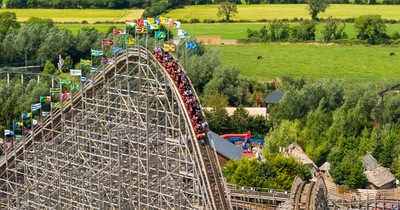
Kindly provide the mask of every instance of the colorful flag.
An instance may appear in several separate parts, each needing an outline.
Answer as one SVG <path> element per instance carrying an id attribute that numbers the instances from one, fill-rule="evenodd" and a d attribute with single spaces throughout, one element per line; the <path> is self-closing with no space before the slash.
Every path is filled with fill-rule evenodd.
<path id="1" fill-rule="evenodd" d="M 31 117 L 31 113 L 25 113 L 27 114 L 22 114 L 22 119 L 27 119 Z"/>
<path id="2" fill-rule="evenodd" d="M 108 58 L 107 57 L 103 57 L 103 63 L 107 63 L 108 62 Z"/>
<path id="3" fill-rule="evenodd" d="M 62 96 L 62 100 L 63 100 L 69 97 L 70 95 L 70 93 L 63 93 Z"/>
<path id="4" fill-rule="evenodd" d="M 142 21 L 144 22 L 144 26 L 146 26 L 151 25 L 149 21 L 147 20 Z"/>
<path id="5" fill-rule="evenodd" d="M 46 102 L 46 96 L 40 96 L 40 102 Z"/>
<path id="6" fill-rule="evenodd" d="M 80 64 L 84 66 L 85 65 L 91 65 L 91 61 L 90 60 L 86 60 L 82 59 L 80 60 Z"/>
<path id="7" fill-rule="evenodd" d="M 81 81 L 81 82 L 85 82 L 90 83 L 91 81 L 91 80 L 87 78 L 89 77 L 86 77 L 82 76 Z"/>
<path id="8" fill-rule="evenodd" d="M 71 85 L 71 91 L 73 91 L 77 89 L 78 85 Z"/>
<path id="9" fill-rule="evenodd" d="M 126 34 L 126 31 L 118 30 L 117 31 L 114 27 L 114 35 L 121 34 Z"/>
<path id="10" fill-rule="evenodd" d="M 174 51 L 175 49 L 176 48 L 172 45 L 164 44 L 164 51 Z"/>
<path id="11" fill-rule="evenodd" d="M 144 20 L 142 19 L 138 19 L 138 26 L 144 26 Z"/>
<path id="12" fill-rule="evenodd" d="M 160 17 L 161 23 L 162 24 L 166 24 L 166 20 L 165 22 L 166 18 Z"/>
<path id="13" fill-rule="evenodd" d="M 102 56 L 103 55 L 103 51 L 99 50 L 93 50 L 92 48 L 91 52 L 92 56 Z"/>
<path id="14" fill-rule="evenodd" d="M 71 68 L 70 72 L 70 76 L 80 76 L 81 74 L 81 70 L 72 70 Z"/>
<path id="15" fill-rule="evenodd" d="M 174 28 L 174 22 L 173 21 L 169 21 L 169 25 L 168 23 L 169 27 L 168 25 L 169 28 Z"/>
<path id="16" fill-rule="evenodd" d="M 119 53 L 123 51 L 124 50 L 120 47 L 113 47 L 113 55 L 115 53 Z"/>
<path id="17" fill-rule="evenodd" d="M 149 24 L 148 24 L 146 25 L 145 25 L 147 30 L 151 30 L 152 28 L 153 27 Z M 153 28 L 154 30 L 154 27 Z"/>
<path id="18" fill-rule="evenodd" d="M 154 23 L 154 18 L 148 18 L 148 20 L 150 24 L 154 24 L 155 22 Z"/>
<path id="19" fill-rule="evenodd" d="M 137 27 L 136 29 L 136 33 L 147 33 L 147 28 L 145 27 Z"/>
<path id="20" fill-rule="evenodd" d="M 57 108 L 61 108 L 60 103 L 61 102 L 57 102 L 55 103 L 51 103 L 51 108 L 54 108 L 52 109 Z"/>
<path id="21" fill-rule="evenodd" d="M 14 128 L 22 126 L 24 124 L 21 122 L 15 121 L 14 120 L 13 125 Z"/>
<path id="22" fill-rule="evenodd" d="M 133 38 L 125 38 L 124 41 L 125 44 L 134 44 L 135 43 L 135 39 Z"/>
<path id="23" fill-rule="evenodd" d="M 151 26 L 152 28 L 150 29 L 159 29 L 159 25 L 155 24 Z"/>
<path id="24" fill-rule="evenodd" d="M 61 78 L 61 84 L 64 85 L 69 85 L 71 81 L 71 79 L 69 78 Z"/>
<path id="25" fill-rule="evenodd" d="M 25 127 L 25 133 L 29 133 L 31 131 L 29 129 Z"/>
<path id="26" fill-rule="evenodd" d="M 8 130 L 3 130 L 5 131 L 5 135 L 14 135 L 14 131 Z"/>
<path id="27" fill-rule="evenodd" d="M 103 39 L 103 46 L 114 46 L 114 41 L 112 40 Z"/>
<path id="28" fill-rule="evenodd" d="M 189 49 L 197 49 L 197 44 L 195 43 L 187 42 L 186 48 Z"/>
<path id="29" fill-rule="evenodd" d="M 137 25 L 137 21 L 136 20 L 130 21 L 132 20 L 126 20 L 126 27 L 136 27 Z"/>
<path id="30" fill-rule="evenodd" d="M 178 30 L 178 36 L 187 36 L 188 34 L 186 31 L 182 30 Z"/>
<path id="31" fill-rule="evenodd" d="M 56 88 L 50 88 L 50 92 L 52 93 L 56 93 L 60 92 L 60 88 L 58 87 L 54 87 Z"/>
<path id="32" fill-rule="evenodd" d="M 158 19 L 154 19 L 154 24 L 156 25 L 160 25 L 160 20 Z"/>
<path id="33" fill-rule="evenodd" d="M 50 115 L 50 112 L 42 112 L 42 116 L 45 117 Z"/>
<path id="34" fill-rule="evenodd" d="M 33 125 L 37 125 L 37 123 L 38 121 L 34 119 L 32 119 Z"/>
<path id="35" fill-rule="evenodd" d="M 41 103 L 37 103 L 39 104 L 35 104 L 31 105 L 31 111 L 33 111 L 41 108 Z"/>
<path id="36" fill-rule="evenodd" d="M 16 135 L 16 141 L 17 141 L 21 140 L 22 136 L 23 135 Z"/>
<path id="37" fill-rule="evenodd" d="M 155 34 L 156 38 L 165 38 L 166 35 L 164 31 L 156 31 Z"/>
<path id="38" fill-rule="evenodd" d="M 173 21 L 173 26 L 176 28 L 180 28 L 180 22 L 179 21 L 175 21 L 174 23 Z"/>

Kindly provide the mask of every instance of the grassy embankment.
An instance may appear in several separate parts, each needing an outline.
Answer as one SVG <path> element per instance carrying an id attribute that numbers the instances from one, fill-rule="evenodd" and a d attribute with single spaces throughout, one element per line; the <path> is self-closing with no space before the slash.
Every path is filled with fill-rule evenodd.
<path id="1" fill-rule="evenodd" d="M 358 82 L 371 82 L 374 84 L 381 84 L 385 79 L 386 83 L 393 83 L 400 82 L 400 72 L 398 68 L 400 61 L 397 56 L 389 56 L 390 51 L 400 55 L 400 48 L 382 47 L 337 46 L 315 45 L 280 45 L 250 44 L 244 45 L 215 45 L 211 47 L 220 50 L 223 64 L 231 66 L 238 66 L 242 75 L 247 76 L 254 77 L 261 80 L 271 80 L 276 77 L 289 76 L 298 78 L 304 75 L 308 78 L 329 78 L 342 79 L 347 78 L 356 80 Z M 259 55 L 263 56 L 263 59 L 256 59 Z"/>

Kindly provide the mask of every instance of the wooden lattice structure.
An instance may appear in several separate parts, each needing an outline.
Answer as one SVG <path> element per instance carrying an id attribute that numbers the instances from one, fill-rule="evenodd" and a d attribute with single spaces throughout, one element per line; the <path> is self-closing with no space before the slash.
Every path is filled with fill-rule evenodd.
<path id="1" fill-rule="evenodd" d="M 295 210 L 324 210 L 327 208 L 328 198 L 327 199 L 328 193 L 327 188 L 326 188 L 324 180 L 321 176 L 317 178 L 317 181 L 313 182 L 309 182 L 303 181 L 298 175 L 294 181 L 292 185 L 290 200 L 290 209 Z"/>

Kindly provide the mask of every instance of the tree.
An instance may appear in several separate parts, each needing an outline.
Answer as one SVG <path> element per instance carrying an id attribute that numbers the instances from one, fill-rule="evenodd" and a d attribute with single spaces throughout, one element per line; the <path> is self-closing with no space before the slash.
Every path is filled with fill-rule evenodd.
<path id="1" fill-rule="evenodd" d="M 227 22 L 229 22 L 230 19 L 229 18 L 233 16 L 235 16 L 235 14 L 238 14 L 237 5 L 233 3 L 227 2 L 222 2 L 218 7 L 218 11 L 217 16 L 220 17 L 225 17 Z"/>
<path id="2" fill-rule="evenodd" d="M 363 169 L 361 163 L 357 162 L 351 170 L 351 171 L 348 182 L 347 183 L 348 186 L 353 189 L 358 189 L 363 187 L 364 186 L 365 178 L 366 178 L 363 172 Z"/>
<path id="3" fill-rule="evenodd" d="M 321 12 L 325 12 L 325 11 L 330 5 L 330 0 L 308 0 L 308 5 L 307 10 L 308 8 L 309 13 L 312 17 L 313 20 L 317 20 L 317 15 Z"/>
<path id="4" fill-rule="evenodd" d="M 71 57 L 71 56 L 68 55 L 65 59 L 64 62 L 62 69 L 62 72 L 66 73 L 70 71 L 69 70 L 73 67 L 73 61 Z"/>
<path id="5" fill-rule="evenodd" d="M 54 25 L 54 21 L 52 19 L 48 18 L 42 18 L 44 19 L 36 17 L 35 17 L 31 17 L 27 20 L 26 25 L 36 24 L 40 24 L 43 27 L 53 27 Z"/>
<path id="6" fill-rule="evenodd" d="M 381 15 L 374 14 L 376 15 L 370 14 L 368 15 L 363 15 L 356 18 L 355 17 L 354 26 L 357 32 L 357 38 L 362 39 L 368 39 L 372 37 L 372 36 L 376 36 L 383 35 L 385 31 L 386 32 L 387 28 L 385 24 L 385 20 L 381 19 Z"/>
<path id="7" fill-rule="evenodd" d="M 1 12 L 0 15 L 0 33 L 4 36 L 7 32 L 8 30 L 12 29 L 16 29 L 20 28 L 20 25 L 18 21 L 17 22 L 16 14 L 15 12 L 11 12 L 7 11 L 5 12 Z"/>
<path id="8" fill-rule="evenodd" d="M 347 35 L 343 32 L 346 26 L 344 22 L 342 26 L 339 25 L 341 24 L 339 21 L 331 19 L 331 17 L 329 17 L 329 18 L 326 22 L 322 31 L 323 36 L 323 40 L 326 42 L 328 42 L 332 40 L 339 39 L 347 37 Z"/>

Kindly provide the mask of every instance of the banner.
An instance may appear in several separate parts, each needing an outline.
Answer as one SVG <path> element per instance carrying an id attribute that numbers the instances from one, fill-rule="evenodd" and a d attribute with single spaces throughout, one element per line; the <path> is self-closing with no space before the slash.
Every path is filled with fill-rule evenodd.
<path id="1" fill-rule="evenodd" d="M 124 50 L 120 47 L 113 47 L 113 54 L 122 52 Z"/>
<path id="2" fill-rule="evenodd" d="M 92 48 L 91 52 L 92 56 L 102 56 L 103 55 L 103 51 L 99 50 L 93 50 Z"/>
<path id="3" fill-rule="evenodd" d="M 142 19 L 138 19 L 138 26 L 144 26 L 144 20 Z"/>
<path id="4" fill-rule="evenodd" d="M 126 31 L 118 30 L 117 31 L 114 27 L 114 35 L 121 34 L 126 34 Z"/>
<path id="5" fill-rule="evenodd" d="M 135 44 L 135 39 L 133 38 L 125 38 L 124 41 L 125 44 Z"/>
<path id="6" fill-rule="evenodd" d="M 71 91 L 73 91 L 77 89 L 78 85 L 71 85 Z"/>
<path id="7" fill-rule="evenodd" d="M 42 112 L 42 117 L 50 116 L 50 112 Z"/>
<path id="8" fill-rule="evenodd" d="M 41 103 L 36 104 L 32 105 L 31 106 L 31 111 L 33 111 L 41 108 Z"/>
<path id="9" fill-rule="evenodd" d="M 186 31 L 182 30 L 178 30 L 178 36 L 187 36 L 188 34 Z"/>
<path id="10" fill-rule="evenodd" d="M 81 74 L 81 70 L 72 70 L 71 68 L 70 72 L 70 76 L 80 76 Z"/>
<path id="11" fill-rule="evenodd" d="M 137 25 L 137 21 L 136 20 L 130 21 L 132 20 L 126 20 L 126 27 L 136 27 Z"/>
<path id="12" fill-rule="evenodd" d="M 147 33 L 147 28 L 145 27 L 137 27 L 136 29 L 136 33 Z"/>
<path id="13" fill-rule="evenodd" d="M 50 93 L 56 93 L 60 92 L 60 88 L 58 87 L 54 88 L 50 88 Z"/>
<path id="14" fill-rule="evenodd" d="M 15 135 L 16 137 L 16 141 L 18 141 L 22 139 L 22 135 Z"/>
<path id="15" fill-rule="evenodd" d="M 180 28 L 180 22 L 178 21 L 177 21 L 173 22 L 174 29 L 175 28 Z"/>
<path id="16" fill-rule="evenodd" d="M 69 78 L 61 78 L 61 84 L 64 85 L 69 85 L 71 83 L 71 79 Z"/>
<path id="17" fill-rule="evenodd" d="M 70 95 L 70 93 L 63 93 L 62 96 L 62 100 L 63 100 L 69 97 Z"/>
<path id="18" fill-rule="evenodd" d="M 173 21 L 169 21 L 168 27 L 170 28 L 174 28 L 174 22 Z"/>
<path id="19" fill-rule="evenodd" d="M 22 126 L 24 124 L 21 122 L 15 121 L 14 120 L 13 125 L 14 128 Z"/>
<path id="20" fill-rule="evenodd" d="M 51 96 L 40 96 L 40 102 L 51 102 Z"/>
<path id="21" fill-rule="evenodd" d="M 153 18 L 148 18 L 149 23 L 151 24 L 155 24 L 155 19 Z"/>
<path id="22" fill-rule="evenodd" d="M 156 38 L 165 38 L 166 35 L 164 31 L 157 31 L 155 32 L 156 34 L 155 33 Z"/>
<path id="23" fill-rule="evenodd" d="M 186 48 L 189 49 L 197 49 L 197 44 L 195 43 L 187 42 Z"/>
<path id="24" fill-rule="evenodd" d="M 60 103 L 61 102 L 57 102 L 55 103 L 51 103 L 51 108 L 54 108 L 52 109 L 57 108 L 61 108 Z"/>
<path id="25" fill-rule="evenodd" d="M 174 51 L 175 49 L 176 48 L 172 45 L 164 44 L 164 51 Z"/>
<path id="26" fill-rule="evenodd" d="M 91 61 L 89 60 L 87 60 L 82 59 L 81 58 L 80 63 L 82 66 L 88 65 L 91 65 Z"/>
<path id="27" fill-rule="evenodd" d="M 103 46 L 114 46 L 114 41 L 112 40 L 103 39 Z"/>
<path id="28" fill-rule="evenodd" d="M 160 16 L 161 24 L 166 24 L 166 20 L 168 19 L 161 17 Z"/>
<path id="29" fill-rule="evenodd" d="M 161 23 L 159 19 L 154 19 L 154 24 L 156 25 L 160 25 L 160 23 Z"/>
<path id="30" fill-rule="evenodd" d="M 5 131 L 5 135 L 14 135 L 14 131 L 8 130 L 3 130 Z"/>
<path id="31" fill-rule="evenodd" d="M 25 119 L 27 119 L 31 117 L 31 113 L 25 113 L 27 114 L 22 114 L 22 118 Z"/>

